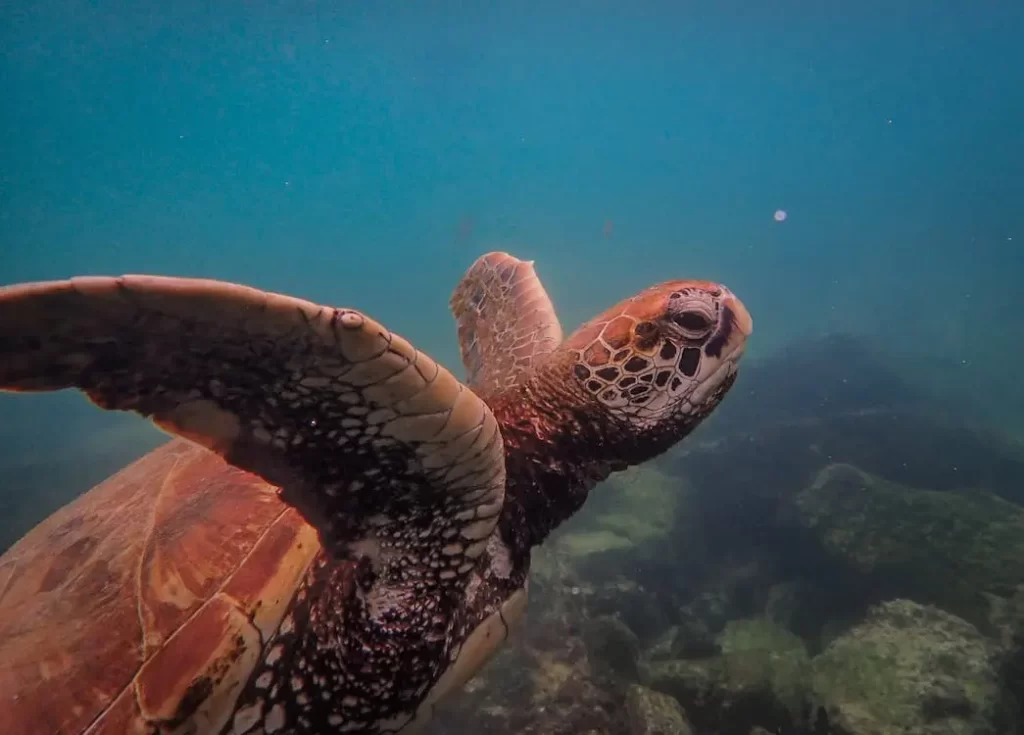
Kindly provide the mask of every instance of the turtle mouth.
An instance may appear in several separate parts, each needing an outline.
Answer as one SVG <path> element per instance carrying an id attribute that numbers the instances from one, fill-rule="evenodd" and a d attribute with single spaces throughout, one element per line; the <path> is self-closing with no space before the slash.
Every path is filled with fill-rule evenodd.
<path id="1" fill-rule="evenodd" d="M 733 326 L 738 329 L 745 339 L 751 335 L 753 330 L 753 321 L 751 316 L 744 304 L 732 293 L 725 301 L 723 305 L 724 309 L 728 312 L 731 318 Z"/>
<path id="2" fill-rule="evenodd" d="M 710 396 L 714 395 L 722 385 L 730 381 L 738 371 L 738 364 L 745 348 L 745 343 L 741 342 L 733 347 L 729 352 L 718 359 L 720 363 L 705 379 L 694 385 L 678 404 L 685 414 L 695 411 L 700 412 L 706 405 Z M 719 395 L 713 402 L 710 407 L 714 406 L 722 399 Z"/>
<path id="3" fill-rule="evenodd" d="M 645 405 L 633 407 L 630 413 L 635 421 L 639 421 L 644 426 L 656 426 L 665 421 L 678 422 L 683 426 L 692 428 L 714 410 L 731 387 L 738 371 L 738 364 L 745 348 L 745 341 L 733 342 L 730 351 L 713 359 L 718 363 L 701 380 L 693 383 L 684 391 L 665 400 L 658 406 Z M 704 360 L 710 357 L 705 353 Z"/>

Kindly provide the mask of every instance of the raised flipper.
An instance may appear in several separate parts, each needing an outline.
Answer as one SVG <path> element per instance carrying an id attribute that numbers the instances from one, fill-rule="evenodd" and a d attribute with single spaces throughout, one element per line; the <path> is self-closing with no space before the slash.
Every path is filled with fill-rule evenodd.
<path id="1" fill-rule="evenodd" d="M 462 359 L 467 372 L 467 383 L 482 396 L 516 384 L 529 372 L 537 360 L 555 349 L 562 342 L 562 331 L 554 307 L 536 274 L 532 262 L 522 261 L 504 252 L 493 252 L 478 258 L 465 274 L 452 295 L 449 305 L 457 323 Z"/>
<path id="2" fill-rule="evenodd" d="M 317 528 L 327 549 L 343 556 L 368 557 L 385 582 L 464 579 L 484 549 L 503 503 L 505 475 L 502 439 L 493 415 L 477 396 L 426 355 L 364 314 L 216 281 L 124 275 L 22 285 L 0 289 L 0 390 L 43 391 L 77 387 L 104 409 L 137 411 L 169 432 L 186 437 L 280 487 L 282 499 L 298 508 Z"/>

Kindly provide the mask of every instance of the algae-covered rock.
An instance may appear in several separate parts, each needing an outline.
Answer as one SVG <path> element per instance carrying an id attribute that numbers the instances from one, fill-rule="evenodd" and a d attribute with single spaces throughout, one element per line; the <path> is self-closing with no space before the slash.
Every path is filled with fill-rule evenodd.
<path id="1" fill-rule="evenodd" d="M 809 657 L 805 644 L 800 638 L 770 620 L 764 619 L 748 619 L 729 622 L 718 639 L 723 658 L 729 663 L 730 675 L 735 679 L 740 674 L 751 687 L 764 687 L 796 720 L 801 715 L 809 689 L 810 677 Z"/>
<path id="2" fill-rule="evenodd" d="M 562 688 L 571 678 L 575 672 L 575 668 L 571 665 L 557 657 L 546 653 L 540 653 L 535 657 L 536 667 L 529 674 L 533 684 L 533 703 L 542 703 L 553 698 L 558 695 Z"/>
<path id="3" fill-rule="evenodd" d="M 611 615 L 619 617 L 639 638 L 646 642 L 651 641 L 665 630 L 670 623 L 665 613 L 658 604 L 655 596 L 643 586 L 627 578 L 620 577 L 595 587 L 586 599 L 586 609 L 589 616 Z"/>
<path id="4" fill-rule="evenodd" d="M 721 581 L 727 575 L 719 573 L 716 577 L 714 586 L 701 590 L 685 605 L 679 610 L 679 616 L 686 626 L 692 629 L 701 628 L 706 631 L 714 633 L 720 632 L 726 622 L 730 619 L 731 603 L 729 592 Z"/>
<path id="5" fill-rule="evenodd" d="M 626 710 L 630 735 L 693 735 L 682 706 L 672 697 L 639 685 L 633 685 L 627 690 L 626 701 Z"/>
<path id="6" fill-rule="evenodd" d="M 1011 732 L 1012 707 L 1001 690 L 998 675 L 998 650 L 973 625 L 947 612 L 906 600 L 895 600 L 872 607 L 864 621 L 831 643 L 812 663 L 814 695 L 827 712 L 833 731 L 839 735 L 884 735 L 897 732 L 903 735 L 936 735 L 947 733 L 959 735 L 1004 735 Z"/>
<path id="7" fill-rule="evenodd" d="M 645 549 L 652 549 L 671 532 L 674 526 L 676 509 L 681 493 L 682 481 L 669 477 L 652 465 L 646 464 L 615 474 L 592 491 L 584 507 L 563 530 L 554 534 L 548 542 L 562 550 L 580 570 L 585 570 L 596 580 L 604 576 L 601 572 L 616 574 L 623 565 L 629 568 L 636 560 L 629 554 Z"/>
<path id="8" fill-rule="evenodd" d="M 642 464 L 613 475 L 600 490 L 601 495 L 600 502 L 594 504 L 588 525 L 626 539 L 637 545 L 663 537 L 672 531 L 677 508 L 682 492 L 682 481 L 665 474 L 652 464 Z"/>
<path id="9" fill-rule="evenodd" d="M 676 633 L 670 647 L 671 658 L 701 658 L 715 655 L 720 653 L 720 646 L 709 626 L 703 619 L 691 614 L 684 610 L 681 615 L 679 625 L 675 627 Z"/>
<path id="10" fill-rule="evenodd" d="M 786 629 L 799 635 L 806 640 L 814 640 L 820 635 L 822 628 L 830 622 L 830 608 L 835 596 L 828 594 L 832 591 L 818 581 L 814 582 L 804 579 L 795 579 L 772 585 L 768 590 L 764 610 L 765 617 Z"/>
<path id="11" fill-rule="evenodd" d="M 852 466 L 836 464 L 824 468 L 813 483 L 795 495 L 793 502 L 800 524 L 814 531 L 826 550 L 843 559 L 858 572 L 882 578 L 894 594 L 940 605 L 981 625 L 988 615 L 983 593 L 1011 596 L 1024 577 L 1024 508 L 982 491 L 967 493 L 942 492 L 899 485 L 868 474 Z"/>
<path id="12" fill-rule="evenodd" d="M 1011 595 L 1004 597 L 993 595 L 988 596 L 990 604 L 990 622 L 996 636 L 1002 645 L 1007 649 L 1024 646 L 1024 579 Z"/>
<path id="13" fill-rule="evenodd" d="M 673 653 L 673 649 L 679 630 L 679 626 L 674 625 L 667 628 L 654 638 L 650 645 L 643 651 L 643 659 L 650 661 L 658 661 L 677 658 Z"/>
<path id="14" fill-rule="evenodd" d="M 644 669 L 646 684 L 653 689 L 672 695 L 682 704 L 693 722 L 699 729 L 722 733 L 747 733 L 755 724 L 777 730 L 801 721 L 810 686 L 809 658 L 803 641 L 766 619 L 731 621 L 716 639 L 722 654 L 703 658 L 651 661 Z"/>
<path id="15" fill-rule="evenodd" d="M 680 620 L 687 624 L 697 621 L 710 632 L 717 634 L 722 630 L 727 621 L 754 616 L 763 608 L 763 602 L 769 590 L 769 583 L 772 573 L 762 560 L 744 555 L 738 555 L 709 561 L 702 578 L 698 584 L 694 584 L 694 594 L 679 610 Z"/>
<path id="16" fill-rule="evenodd" d="M 583 637 L 589 657 L 595 666 L 630 681 L 636 681 L 638 677 L 637 663 L 640 649 L 639 641 L 635 633 L 618 617 L 606 615 L 587 621 L 584 626 Z"/>
<path id="17" fill-rule="evenodd" d="M 593 530 L 588 529 L 575 531 L 560 536 L 552 543 L 573 559 L 581 559 L 592 555 L 631 548 L 634 544 L 629 538 L 610 531 L 601 529 Z"/>

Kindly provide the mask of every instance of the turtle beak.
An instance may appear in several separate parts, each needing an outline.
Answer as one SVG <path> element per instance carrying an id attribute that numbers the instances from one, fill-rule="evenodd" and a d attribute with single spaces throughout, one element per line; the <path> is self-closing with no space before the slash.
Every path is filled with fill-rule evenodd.
<path id="1" fill-rule="evenodd" d="M 723 301 L 723 306 L 731 312 L 732 318 L 733 326 L 743 334 L 744 338 L 749 337 L 752 333 L 752 318 L 745 306 L 735 295 L 730 293 Z"/>

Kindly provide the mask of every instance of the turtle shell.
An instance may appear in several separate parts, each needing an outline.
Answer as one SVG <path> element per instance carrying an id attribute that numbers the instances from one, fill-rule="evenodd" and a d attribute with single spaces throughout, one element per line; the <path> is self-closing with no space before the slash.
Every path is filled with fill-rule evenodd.
<path id="1" fill-rule="evenodd" d="M 149 453 L 42 522 L 0 558 L 0 716 L 8 732 L 121 733 L 173 730 L 188 720 L 202 733 L 219 731 L 231 713 L 233 703 L 260 656 L 262 644 L 277 627 L 304 574 L 321 548 L 315 530 L 278 498 L 276 489 L 257 477 L 229 465 L 217 455 L 178 438 Z"/>

